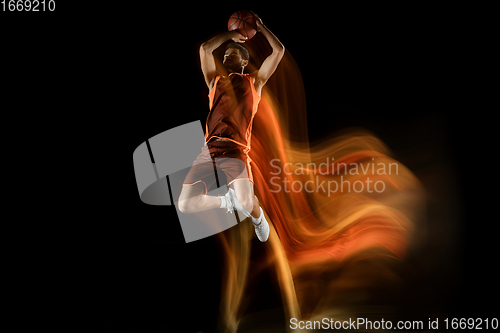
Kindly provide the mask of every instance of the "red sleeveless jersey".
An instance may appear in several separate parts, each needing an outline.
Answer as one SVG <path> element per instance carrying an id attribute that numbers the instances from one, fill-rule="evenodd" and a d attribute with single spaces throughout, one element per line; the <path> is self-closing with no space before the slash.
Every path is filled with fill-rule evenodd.
<path id="1" fill-rule="evenodd" d="M 207 118 L 205 139 L 207 143 L 214 138 L 218 138 L 227 139 L 243 147 L 243 151 L 247 154 L 250 149 L 251 134 L 253 119 L 257 110 L 260 97 L 256 91 L 253 82 L 252 74 L 242 74 L 232 73 L 227 77 L 221 76 L 217 76 L 212 89 L 209 94 L 209 101 L 210 111 Z"/>

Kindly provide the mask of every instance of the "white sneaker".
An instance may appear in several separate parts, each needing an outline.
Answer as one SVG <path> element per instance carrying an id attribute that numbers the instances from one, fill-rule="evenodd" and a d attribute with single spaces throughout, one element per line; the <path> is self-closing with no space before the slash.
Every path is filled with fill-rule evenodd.
<path id="1" fill-rule="evenodd" d="M 258 238 L 261 242 L 266 242 L 269 236 L 270 229 L 267 221 L 263 212 L 262 208 L 260 208 L 261 217 L 261 221 L 260 224 L 256 225 L 254 224 L 256 234 Z"/>

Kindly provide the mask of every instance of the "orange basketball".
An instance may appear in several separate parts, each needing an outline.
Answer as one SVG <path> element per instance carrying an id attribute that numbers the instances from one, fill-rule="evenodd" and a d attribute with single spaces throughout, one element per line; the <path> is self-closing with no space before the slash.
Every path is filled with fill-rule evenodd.
<path id="1" fill-rule="evenodd" d="M 257 30 L 256 20 L 252 13 L 243 9 L 232 14 L 228 22 L 228 30 L 231 31 L 236 30 L 244 36 L 250 39 L 256 34 Z"/>

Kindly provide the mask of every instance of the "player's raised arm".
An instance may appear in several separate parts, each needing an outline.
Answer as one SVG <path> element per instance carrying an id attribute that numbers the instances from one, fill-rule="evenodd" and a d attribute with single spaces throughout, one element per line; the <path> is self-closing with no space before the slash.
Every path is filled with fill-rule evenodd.
<path id="1" fill-rule="evenodd" d="M 215 50 L 228 40 L 231 39 L 235 42 L 243 43 L 248 39 L 236 31 L 229 31 L 216 36 L 209 40 L 203 43 L 200 48 L 200 52 L 201 68 L 207 85 L 211 90 L 213 81 L 217 75 L 216 69 L 216 65 L 215 60 L 213 56 L 213 51 Z"/>
<path id="2" fill-rule="evenodd" d="M 275 71 L 285 52 L 285 48 L 275 35 L 265 26 L 260 18 L 254 13 L 253 13 L 256 19 L 257 29 L 260 32 L 265 36 L 271 46 L 273 51 L 272 54 L 267 57 L 262 64 L 259 70 L 253 73 L 255 81 L 255 87 L 259 94 L 262 88 L 270 77 Z"/>

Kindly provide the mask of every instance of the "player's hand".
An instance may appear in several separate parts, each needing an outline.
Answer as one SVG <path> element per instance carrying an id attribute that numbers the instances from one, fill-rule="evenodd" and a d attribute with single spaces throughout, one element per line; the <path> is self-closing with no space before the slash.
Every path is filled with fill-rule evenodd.
<path id="1" fill-rule="evenodd" d="M 256 19 L 257 31 L 260 32 L 262 27 L 264 26 L 262 25 L 264 25 L 262 20 L 257 14 L 252 11 L 251 12 L 255 18 Z"/>
<path id="2" fill-rule="evenodd" d="M 231 39 L 235 42 L 240 43 L 244 43 L 248 38 L 249 37 L 244 37 L 242 34 L 235 30 L 233 31 L 231 31 L 231 35 L 230 39 Z"/>

